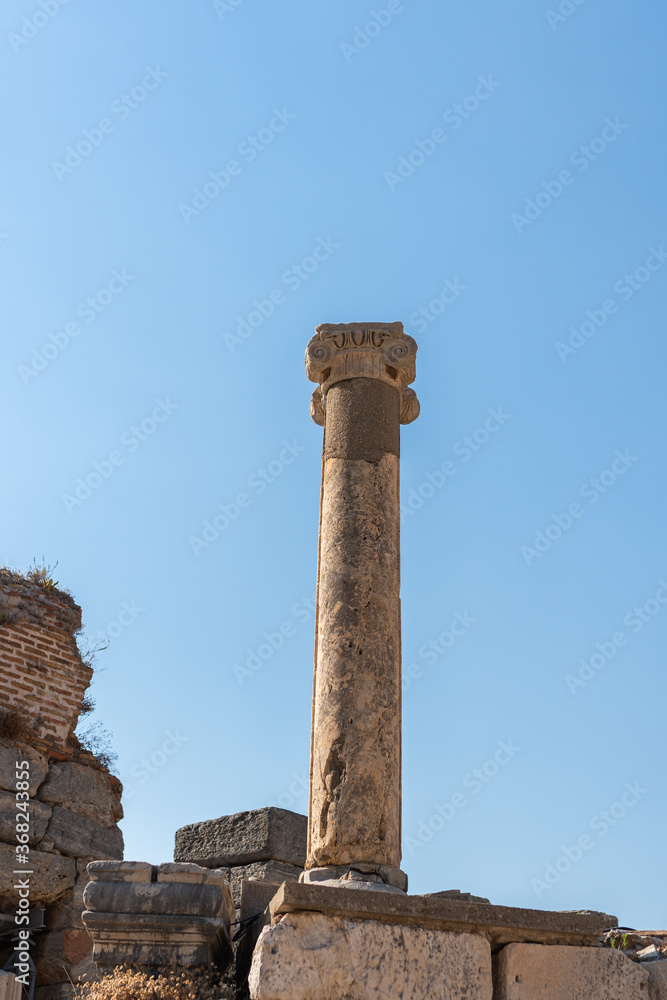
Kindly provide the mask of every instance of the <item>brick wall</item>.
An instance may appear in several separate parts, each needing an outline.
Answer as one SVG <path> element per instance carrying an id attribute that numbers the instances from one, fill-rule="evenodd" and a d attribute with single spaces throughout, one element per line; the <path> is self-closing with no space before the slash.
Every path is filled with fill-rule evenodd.
<path id="1" fill-rule="evenodd" d="M 93 670 L 83 662 L 74 637 L 81 626 L 81 610 L 70 596 L 54 587 L 48 588 L 6 570 L 0 570 L 0 706 L 14 708 L 25 723 L 35 734 L 53 745 L 65 745 L 76 726 L 84 694 L 90 682 Z"/>

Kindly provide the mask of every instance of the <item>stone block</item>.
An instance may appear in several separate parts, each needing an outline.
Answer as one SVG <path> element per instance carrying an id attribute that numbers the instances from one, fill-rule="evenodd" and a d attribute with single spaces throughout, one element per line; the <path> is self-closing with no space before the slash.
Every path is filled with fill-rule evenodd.
<path id="1" fill-rule="evenodd" d="M 618 924 L 616 917 L 593 911 L 546 911 L 464 902 L 456 899 L 406 895 L 398 893 L 300 883 L 284 882 L 270 904 L 271 918 L 275 920 L 285 913 L 311 911 L 354 919 L 366 919 L 415 925 L 426 928 L 483 934 L 495 949 L 510 942 L 537 942 L 558 945 L 596 945 L 605 930 Z"/>
<path id="2" fill-rule="evenodd" d="M 648 986 L 649 994 L 649 1000 L 667 1000 L 667 960 L 651 961 L 645 967 L 649 976 L 649 982 Z"/>
<path id="3" fill-rule="evenodd" d="M 34 796 L 39 786 L 47 775 L 48 767 L 47 758 L 36 750 L 27 746 L 18 747 L 14 742 L 4 738 L 0 738 L 0 789 L 16 792 L 16 762 L 29 761 L 29 795 Z"/>
<path id="4" fill-rule="evenodd" d="M 44 837 L 52 811 L 51 807 L 34 798 L 28 801 L 28 809 L 27 818 L 30 824 L 30 833 L 29 846 L 35 845 Z M 16 832 L 17 802 L 14 794 L 4 791 L 0 791 L 0 841 L 15 842 Z"/>
<path id="5" fill-rule="evenodd" d="M 209 885 L 178 882 L 132 883 L 92 881 L 85 888 L 83 898 L 85 909 L 98 912 L 117 913 L 162 914 L 204 916 L 218 916 L 228 911 L 227 896 L 221 885 Z"/>
<path id="6" fill-rule="evenodd" d="M 91 818 L 71 809 L 55 805 L 47 830 L 47 835 L 53 838 L 55 849 L 63 854 L 75 857 L 93 857 L 111 859 L 121 859 L 123 852 L 123 834 L 116 825 L 106 827 L 99 825 Z"/>
<path id="7" fill-rule="evenodd" d="M 167 863 L 157 866 L 135 862 L 93 862 L 87 867 L 92 880 L 85 886 L 83 922 L 93 941 L 93 959 L 100 965 L 116 965 L 126 962 L 150 967 L 166 963 L 187 966 L 214 963 L 224 966 L 231 956 L 230 928 L 235 912 L 231 890 L 223 871 L 206 869 L 196 865 Z"/>
<path id="8" fill-rule="evenodd" d="M 395 1000 L 398 996 L 405 1000 L 492 1000 L 491 952 L 489 943 L 480 935 L 452 933 L 414 926 L 383 923 L 372 920 L 355 920 L 306 912 L 286 915 L 279 923 L 264 928 L 256 946 L 249 979 L 252 1000 Z"/>
<path id="9" fill-rule="evenodd" d="M 12 973 L 0 970 L 0 1000 L 21 1000 L 22 996 L 22 985 L 17 981 Z"/>
<path id="10" fill-rule="evenodd" d="M 110 826 L 124 816 L 117 784 L 111 776 L 101 770 L 72 762 L 52 764 L 47 779 L 38 791 L 40 800 L 51 805 L 61 805 L 74 810 L 91 819 L 101 826 Z"/>
<path id="11" fill-rule="evenodd" d="M 231 887 L 236 905 L 239 906 L 241 901 L 241 894 L 243 882 L 250 879 L 280 884 L 286 881 L 297 882 L 303 868 L 274 861 L 265 862 L 256 862 L 246 865 L 232 867 L 225 869 L 226 875 Z"/>
<path id="12" fill-rule="evenodd" d="M 190 966 L 216 964 L 224 968 L 231 956 L 228 918 L 155 914 L 100 913 L 86 910 L 82 916 L 83 922 L 93 941 L 93 959 L 99 966 L 116 966 L 124 963 L 150 967 L 162 965 Z"/>
<path id="13" fill-rule="evenodd" d="M 111 882 L 144 883 L 152 881 L 153 865 L 144 862 L 122 861 L 107 860 L 105 861 L 94 861 L 88 864 L 87 869 L 88 875 L 91 881 L 101 880 Z"/>
<path id="14" fill-rule="evenodd" d="M 176 831 L 174 857 L 176 861 L 197 863 L 206 867 L 232 867 L 259 861 L 278 861 L 303 868 L 306 856 L 307 826 L 307 817 L 290 811 L 273 807 L 267 807 L 185 826 Z"/>
<path id="15" fill-rule="evenodd" d="M 33 906 L 49 906 L 75 884 L 76 872 L 76 863 L 74 859 L 32 849 L 30 853 L 30 869 L 33 873 L 30 877 L 31 892 L 30 901 Z M 9 905 L 15 907 L 16 901 L 16 892 L 13 887 L 17 877 L 13 873 L 16 867 L 14 846 L 0 843 L 0 900 Z"/>
<path id="16" fill-rule="evenodd" d="M 494 957 L 494 1000 L 641 1000 L 648 997 L 648 971 L 614 949 L 590 947 L 550 946 L 524 943 L 510 943 Z"/>

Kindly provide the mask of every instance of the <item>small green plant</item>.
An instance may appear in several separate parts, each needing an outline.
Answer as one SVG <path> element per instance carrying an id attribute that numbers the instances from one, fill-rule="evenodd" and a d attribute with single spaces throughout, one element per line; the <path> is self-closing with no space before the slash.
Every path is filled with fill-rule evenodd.
<path id="1" fill-rule="evenodd" d="M 40 586 L 49 591 L 58 586 L 58 582 L 53 580 L 52 573 L 58 565 L 57 561 L 53 567 L 44 564 L 38 565 L 36 559 L 33 559 L 33 564 L 26 574 L 26 579 Z"/>

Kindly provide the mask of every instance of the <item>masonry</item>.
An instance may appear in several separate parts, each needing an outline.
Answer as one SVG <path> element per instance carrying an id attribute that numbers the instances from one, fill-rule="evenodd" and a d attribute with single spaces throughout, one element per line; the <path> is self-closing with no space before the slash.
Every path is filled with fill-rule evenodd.
<path id="1" fill-rule="evenodd" d="M 23 867 L 29 876 L 29 897 L 25 905 L 30 933 L 30 955 L 37 968 L 36 1000 L 53 1000 L 73 994 L 70 982 L 96 972 L 92 959 L 92 942 L 81 921 L 83 890 L 88 880 L 86 868 L 89 861 L 122 859 L 124 838 L 116 823 L 122 818 L 121 785 L 99 759 L 80 745 L 74 733 L 93 671 L 81 656 L 76 639 L 81 626 L 81 610 L 70 596 L 37 571 L 26 577 L 3 568 L 0 572 L 0 860 L 0 969 L 11 956 L 17 929 L 13 919 L 18 906 L 17 845 L 30 862 Z M 29 832 L 18 834 L 18 819 L 24 819 Z"/>

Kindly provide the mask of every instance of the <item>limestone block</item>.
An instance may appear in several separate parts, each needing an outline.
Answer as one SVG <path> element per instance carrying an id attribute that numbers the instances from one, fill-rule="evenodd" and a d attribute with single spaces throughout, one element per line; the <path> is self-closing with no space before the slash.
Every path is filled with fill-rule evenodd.
<path id="1" fill-rule="evenodd" d="M 94 861 L 88 864 L 87 870 L 90 881 L 101 880 L 111 882 L 145 883 L 152 881 L 152 865 L 144 862 L 120 861 L 106 860 L 108 861 Z"/>
<path id="2" fill-rule="evenodd" d="M 303 870 L 301 867 L 272 861 L 250 863 L 246 865 L 230 867 L 225 870 L 235 899 L 236 905 L 240 905 L 242 885 L 244 881 L 251 879 L 279 884 L 286 881 L 297 882 Z"/>
<path id="3" fill-rule="evenodd" d="M 21 1000 L 22 994 L 22 985 L 16 980 L 14 975 L 10 972 L 0 971 L 0 1000 Z"/>
<path id="4" fill-rule="evenodd" d="M 165 914 L 204 916 L 219 916 L 228 911 L 227 896 L 221 885 L 205 885 L 179 882 L 131 883 L 92 881 L 85 887 L 83 899 L 86 910 L 113 913 Z"/>
<path id="5" fill-rule="evenodd" d="M 249 981 L 252 1000 L 395 1000 L 400 997 L 404 1000 L 492 1000 L 491 949 L 482 936 L 433 930 L 421 927 L 342 918 L 304 912 L 285 916 L 278 924 L 264 928 L 256 945 Z"/>
<path id="6" fill-rule="evenodd" d="M 74 859 L 32 849 L 30 853 L 30 869 L 33 873 L 30 877 L 31 894 L 30 900 L 32 906 L 49 906 L 68 889 L 74 885 L 76 874 L 76 863 Z M 14 846 L 0 843 L 0 898 L 15 905 L 16 899 L 16 892 L 13 887 L 17 877 L 13 873 L 16 867 Z"/>
<path id="7" fill-rule="evenodd" d="M 63 854 L 75 857 L 93 857 L 113 859 L 122 858 L 123 850 L 123 834 L 116 825 L 106 827 L 99 825 L 92 819 L 76 811 L 56 805 L 53 810 L 46 834 L 53 838 L 55 849 Z"/>
<path id="8" fill-rule="evenodd" d="M 649 975 L 649 982 L 648 986 L 649 992 L 649 1000 L 667 1000 L 667 960 L 651 961 L 645 967 Z"/>
<path id="9" fill-rule="evenodd" d="M 82 916 L 83 922 L 93 941 L 93 959 L 98 965 L 113 966 L 125 963 L 151 967 L 164 964 L 186 966 L 216 964 L 224 966 L 231 955 L 228 917 L 187 916 L 166 914 L 152 914 L 102 913 L 86 910 Z"/>
<path id="10" fill-rule="evenodd" d="M 102 826 L 109 826 L 123 817 L 118 788 L 113 778 L 104 772 L 92 767 L 72 762 L 55 763 L 50 769 L 47 780 L 39 790 L 39 799 L 51 805 L 63 805 L 93 819 Z"/>
<path id="11" fill-rule="evenodd" d="M 495 1000 L 641 1000 L 648 997 L 648 971 L 615 950 L 603 948 L 513 943 L 505 946 L 494 959 Z"/>
<path id="12" fill-rule="evenodd" d="M 16 788 L 16 762 L 28 761 L 30 766 L 29 789 L 30 796 L 34 796 L 37 789 L 46 776 L 48 769 L 47 757 L 28 746 L 17 747 L 12 741 L 2 738 L 0 742 L 0 789 L 14 792 Z"/>
<path id="13" fill-rule="evenodd" d="M 176 831 L 174 856 L 175 861 L 196 863 L 210 868 L 243 865 L 253 862 L 270 860 L 282 862 L 303 868 L 306 856 L 307 817 L 290 811 L 274 807 L 267 807 L 185 826 Z"/>
<path id="14" fill-rule="evenodd" d="M 8 842 L 15 842 L 16 834 L 16 818 L 18 814 L 15 794 L 0 790 L 0 840 Z M 43 837 L 46 831 L 51 814 L 51 807 L 33 798 L 28 803 L 28 817 L 30 825 L 30 834 L 29 845 L 37 844 Z"/>

